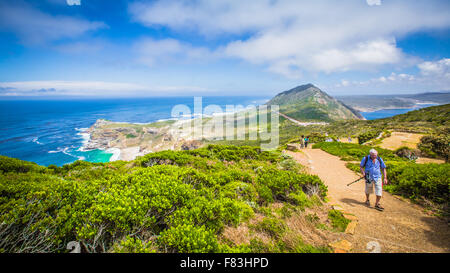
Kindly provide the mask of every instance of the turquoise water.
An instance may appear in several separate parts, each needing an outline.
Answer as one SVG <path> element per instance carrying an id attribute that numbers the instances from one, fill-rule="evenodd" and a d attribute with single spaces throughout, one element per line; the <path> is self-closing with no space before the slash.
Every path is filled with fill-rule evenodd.
<path id="1" fill-rule="evenodd" d="M 361 115 L 368 120 L 371 120 L 384 118 L 391 117 L 397 115 L 406 113 L 415 110 L 422 108 L 437 105 L 435 104 L 420 104 L 413 108 L 405 109 L 384 109 L 372 112 L 361 112 Z"/>
<path id="2" fill-rule="evenodd" d="M 79 160 L 84 160 L 92 162 L 108 162 L 113 154 L 100 150 L 83 151 L 81 148 L 89 136 L 83 132 L 99 119 L 106 119 L 118 122 L 149 123 L 164 119 L 171 118 L 172 107 L 178 104 L 185 104 L 193 111 L 194 97 L 178 97 L 174 98 L 105 99 L 101 100 L 6 100 L 0 101 L 0 155 L 12 157 L 34 162 L 46 166 L 53 164 L 60 166 Z M 219 105 L 225 112 L 225 105 L 254 105 L 263 104 L 268 98 L 256 97 L 203 97 L 203 108 L 212 104 Z"/>

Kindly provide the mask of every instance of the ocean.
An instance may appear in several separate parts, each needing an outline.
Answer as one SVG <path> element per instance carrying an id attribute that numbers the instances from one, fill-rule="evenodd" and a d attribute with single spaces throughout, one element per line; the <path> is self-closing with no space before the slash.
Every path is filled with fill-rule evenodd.
<path id="1" fill-rule="evenodd" d="M 79 160 L 85 160 L 91 162 L 108 162 L 113 154 L 103 150 L 82 151 L 83 144 L 87 141 L 89 136 L 85 131 L 99 119 L 105 119 L 117 122 L 148 123 L 171 118 L 172 107 L 178 104 L 186 104 L 193 113 L 194 97 L 172 97 L 168 98 L 106 99 L 72 100 L 0 100 L 0 155 L 12 157 L 34 162 L 46 166 L 53 164 L 59 166 Z M 225 111 L 225 105 L 240 105 L 244 106 L 264 104 L 269 98 L 265 97 L 233 97 L 203 97 L 203 107 L 213 104 L 218 105 Z"/>
<path id="2" fill-rule="evenodd" d="M 404 109 L 384 109 L 372 112 L 360 112 L 362 116 L 368 120 L 380 119 L 390 117 L 397 115 L 406 113 L 410 111 L 416 110 L 427 107 L 436 105 L 438 104 L 417 104 L 416 107 L 412 108 Z"/>

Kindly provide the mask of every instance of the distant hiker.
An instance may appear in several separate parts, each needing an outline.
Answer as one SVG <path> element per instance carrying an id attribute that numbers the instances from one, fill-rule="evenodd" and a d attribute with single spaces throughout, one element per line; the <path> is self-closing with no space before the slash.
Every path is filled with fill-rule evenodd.
<path id="1" fill-rule="evenodd" d="M 300 139 L 300 144 L 301 148 L 304 148 L 305 145 L 304 136 L 303 134 Z"/>
<path id="2" fill-rule="evenodd" d="M 352 141 L 352 139 L 349 135 L 348 140 L 348 142 L 351 143 Z"/>
<path id="3" fill-rule="evenodd" d="M 380 201 L 382 194 L 382 184 L 387 185 L 387 177 L 386 166 L 382 159 L 378 156 L 378 152 L 374 149 L 371 149 L 368 155 L 363 158 L 360 164 L 360 170 L 362 175 L 366 177 L 366 185 L 365 189 L 366 199 L 365 204 L 370 207 L 369 193 L 373 193 L 373 189 L 375 186 L 376 203 L 374 208 L 381 211 L 385 209 L 380 205 Z M 383 170 L 384 180 L 382 183 L 382 179 L 381 169 Z"/>
<path id="4" fill-rule="evenodd" d="M 309 142 L 309 136 L 306 137 L 305 137 L 304 141 L 305 145 L 304 143 L 306 149 Z"/>

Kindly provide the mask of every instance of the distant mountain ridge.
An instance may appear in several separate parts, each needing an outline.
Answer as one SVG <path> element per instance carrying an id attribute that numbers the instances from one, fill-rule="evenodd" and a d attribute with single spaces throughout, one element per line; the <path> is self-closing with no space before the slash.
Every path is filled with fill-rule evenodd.
<path id="1" fill-rule="evenodd" d="M 310 82 L 309 84 L 301 85 L 289 90 L 279 93 L 268 102 L 265 104 L 270 105 L 279 105 L 280 109 L 280 112 L 294 119 L 310 121 L 328 121 L 354 119 L 362 119 L 362 116 L 354 109 L 329 95 L 312 84 Z"/>
<path id="2" fill-rule="evenodd" d="M 413 94 L 404 94 L 382 95 L 363 95 L 341 96 L 335 97 L 352 108 L 362 112 L 368 112 L 375 111 L 383 109 L 392 109 L 411 108 L 415 107 L 417 103 L 430 103 L 437 104 L 441 105 L 450 103 L 450 91 L 446 91 L 442 92 L 433 92 Z"/>

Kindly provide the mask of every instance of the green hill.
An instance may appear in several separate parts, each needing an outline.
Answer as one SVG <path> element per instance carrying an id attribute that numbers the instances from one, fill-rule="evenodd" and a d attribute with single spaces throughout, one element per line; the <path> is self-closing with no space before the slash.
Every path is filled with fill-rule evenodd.
<path id="1" fill-rule="evenodd" d="M 280 93 L 270 100 L 267 105 L 280 105 L 280 112 L 298 120 L 312 120 L 329 121 L 355 119 L 360 119 L 362 118 L 358 112 L 327 94 L 312 84 L 308 84 L 299 86 L 287 91 Z"/>
<path id="2" fill-rule="evenodd" d="M 403 114 L 383 119 L 369 120 L 343 120 L 332 122 L 326 125 L 299 126 L 287 120 L 280 121 L 280 143 L 283 144 L 292 141 L 302 135 L 311 135 L 313 142 L 323 141 L 326 133 L 332 137 L 346 138 L 349 136 L 355 138 L 364 134 L 371 134 L 378 136 L 380 132 L 394 131 L 415 133 L 419 133 L 436 137 L 445 140 L 438 143 L 447 143 L 445 146 L 448 147 L 448 134 L 450 130 L 450 104 L 435 106 L 420 109 Z M 437 150 L 446 150 L 441 148 L 436 147 Z M 445 158 L 443 154 L 447 154 L 447 151 L 440 155 Z"/>
<path id="3" fill-rule="evenodd" d="M 243 147 L 210 145 L 193 151 L 165 151 L 149 154 L 130 162 L 92 163 L 81 161 L 59 167 L 53 166 L 45 167 L 16 159 L 0 156 L 0 253 L 11 253 L 68 252 L 66 245 L 72 241 L 80 243 L 81 252 L 181 252 L 185 253 L 202 252 L 330 252 L 329 248 L 321 242 L 307 244 L 301 237 L 303 233 L 315 231 L 317 224 L 330 231 L 342 232 L 345 226 L 338 227 L 333 223 L 345 221 L 344 217 L 314 218 L 313 224 L 287 229 L 290 216 L 305 223 L 311 218 L 306 208 L 325 215 L 330 214 L 330 207 L 322 203 L 327 193 L 327 188 L 317 176 L 304 173 L 302 167 L 291 158 L 279 152 L 262 151 L 256 147 Z M 239 230 L 240 236 L 244 236 L 248 240 L 243 242 L 225 230 Z"/>

